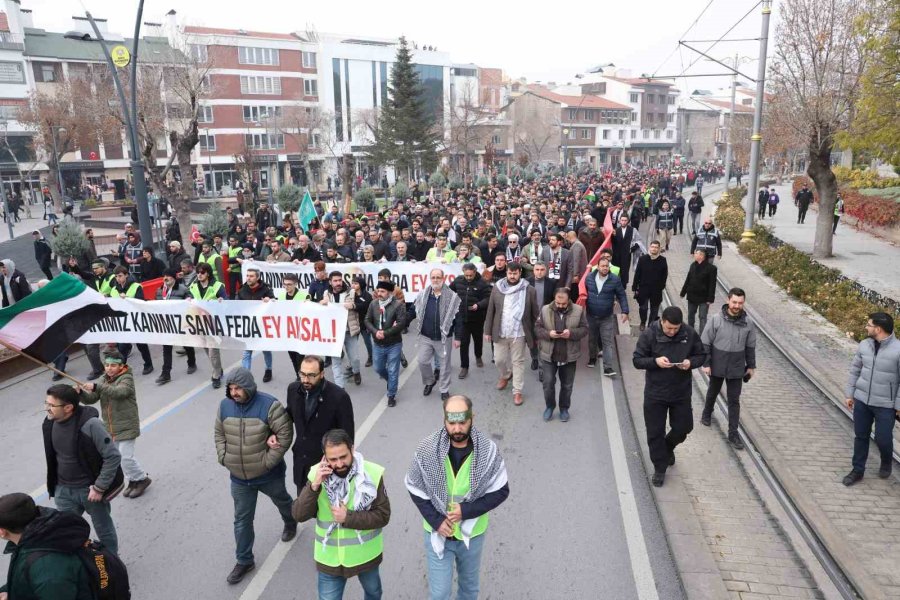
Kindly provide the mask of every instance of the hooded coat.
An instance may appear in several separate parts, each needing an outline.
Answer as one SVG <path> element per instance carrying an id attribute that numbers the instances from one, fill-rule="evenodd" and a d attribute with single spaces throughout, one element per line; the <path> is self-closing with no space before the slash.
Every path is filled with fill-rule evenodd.
<path id="1" fill-rule="evenodd" d="M 14 262 L 8 258 L 1 261 L 6 268 L 8 273 L 7 276 L 0 274 L 0 299 L 2 299 L 2 307 L 4 308 L 12 305 L 31 294 L 31 287 L 23 273 L 17 270 Z"/>
<path id="2" fill-rule="evenodd" d="M 99 400 L 102 420 L 115 441 L 123 441 L 135 439 L 140 435 L 140 421 L 133 374 L 130 367 L 126 367 L 125 371 L 114 378 L 110 378 L 106 375 L 97 383 L 93 392 L 85 390 L 81 391 L 81 401 L 85 404 L 96 404 Z"/>

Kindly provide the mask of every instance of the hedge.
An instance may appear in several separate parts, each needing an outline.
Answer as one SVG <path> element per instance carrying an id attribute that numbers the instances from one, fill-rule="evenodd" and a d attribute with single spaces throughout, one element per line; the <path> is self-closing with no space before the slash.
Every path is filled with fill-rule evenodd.
<path id="1" fill-rule="evenodd" d="M 900 225 L 900 201 L 887 192 L 889 188 L 883 187 L 876 190 L 871 188 L 873 193 L 868 195 L 850 184 L 841 186 L 839 192 L 844 202 L 844 212 L 868 224 L 883 227 L 894 227 Z M 818 202 L 818 196 L 814 185 L 807 177 L 799 176 L 794 178 L 793 189 L 794 195 L 800 189 L 803 183 L 807 184 L 814 193 L 814 202 Z M 886 181 L 896 184 L 894 180 L 881 180 Z M 837 167 L 836 171 L 841 168 Z"/>

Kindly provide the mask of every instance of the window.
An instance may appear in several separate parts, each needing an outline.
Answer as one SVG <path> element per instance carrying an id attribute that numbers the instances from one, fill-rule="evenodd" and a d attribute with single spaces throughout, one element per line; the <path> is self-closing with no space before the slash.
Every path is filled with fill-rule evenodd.
<path id="1" fill-rule="evenodd" d="M 647 98 L 649 104 L 654 104 L 655 102 L 655 96 L 652 94 L 647 94 L 646 96 L 646 100 Z"/>
<path id="2" fill-rule="evenodd" d="M 667 122 L 669 123 L 673 123 L 674 121 L 675 114 L 673 113 L 668 113 L 667 116 Z"/>
<path id="3" fill-rule="evenodd" d="M 649 130 L 645 129 L 643 129 L 642 132 L 642 139 L 648 139 L 649 135 Z"/>
<path id="4" fill-rule="evenodd" d="M 213 106 L 199 106 L 198 109 L 198 123 L 213 123 Z"/>
<path id="5" fill-rule="evenodd" d="M 668 99 L 668 104 L 670 105 L 674 105 L 675 103 L 675 97 L 673 96 L 669 96 Z"/>
<path id="6" fill-rule="evenodd" d="M 477 70 L 468 68 L 454 68 L 452 73 L 456 76 L 465 77 L 477 77 Z"/>
<path id="7" fill-rule="evenodd" d="M 667 139 L 672 139 L 673 137 L 673 130 L 670 129 L 666 131 L 666 135 Z"/>
<path id="8" fill-rule="evenodd" d="M 666 113 L 659 113 L 658 116 L 658 121 L 661 125 L 661 127 L 666 121 Z"/>
<path id="9" fill-rule="evenodd" d="M 263 134 L 245 134 L 245 140 L 248 147 L 258 149 L 284 149 L 284 134 Z"/>
<path id="10" fill-rule="evenodd" d="M 316 53 L 312 52 L 302 51 L 302 66 L 305 68 L 316 68 Z"/>
<path id="11" fill-rule="evenodd" d="M 661 105 L 665 105 L 667 102 L 667 98 L 665 95 L 661 94 L 659 96 L 659 104 Z"/>
<path id="12" fill-rule="evenodd" d="M 749 98 L 747 99 L 742 99 L 742 105 L 748 105 L 748 106 L 752 105 L 753 100 Z"/>
<path id="13" fill-rule="evenodd" d="M 318 133 L 313 133 L 309 139 L 308 147 L 313 148 L 319 148 L 321 145 L 321 135 Z"/>
<path id="14" fill-rule="evenodd" d="M 496 146 L 500 145 L 501 143 L 501 136 L 498 134 L 494 134 L 492 137 L 491 143 Z"/>
<path id="15" fill-rule="evenodd" d="M 18 115 L 20 107 L 13 105 L 0 105 L 0 119 L 9 121 L 12 120 L 17 120 Z"/>
<path id="16" fill-rule="evenodd" d="M 610 130 L 608 129 L 604 129 L 602 133 L 602 139 L 607 140 L 609 139 L 610 135 Z"/>
<path id="17" fill-rule="evenodd" d="M 631 122 L 634 123 L 637 121 L 637 114 L 636 112 L 632 112 L 631 115 Z"/>
<path id="18" fill-rule="evenodd" d="M 209 92 L 211 89 L 211 82 L 210 75 L 208 74 L 203 76 L 200 83 L 200 87 L 201 91 L 205 92 Z"/>
<path id="19" fill-rule="evenodd" d="M 624 129 L 620 129 L 618 132 L 618 139 L 620 140 L 624 140 L 625 138 L 625 131 Z"/>
<path id="20" fill-rule="evenodd" d="M 638 103 L 639 101 L 639 94 L 635 92 L 631 92 L 629 96 L 630 98 L 630 102 L 633 103 Z"/>
<path id="21" fill-rule="evenodd" d="M 572 121 L 577 120 L 577 113 L 578 113 L 577 109 L 570 109 L 568 110 L 569 116 L 569 120 Z"/>
<path id="22" fill-rule="evenodd" d="M 317 80 L 313 79 L 304 79 L 304 95 L 309 96 L 318 96 Z"/>
<path id="23" fill-rule="evenodd" d="M 661 130 L 657 129 L 658 130 L 654 130 L 654 139 L 660 139 L 661 135 Z"/>
<path id="24" fill-rule="evenodd" d="M 246 94 L 256 94 L 277 95 L 281 95 L 281 82 L 280 77 L 252 76 L 240 76 L 241 93 Z"/>
<path id="25" fill-rule="evenodd" d="M 204 63 L 208 62 L 208 49 L 206 45 L 196 44 L 189 44 L 189 52 L 191 57 L 195 62 L 200 63 Z"/>
<path id="26" fill-rule="evenodd" d="M 631 139 L 636 139 L 637 135 L 637 130 L 633 129 L 632 131 L 631 129 L 631 136 L 630 134 Z"/>
<path id="27" fill-rule="evenodd" d="M 198 136 L 199 138 L 199 143 L 201 150 L 208 151 L 216 151 L 216 146 L 215 135 L 208 135 L 202 134 Z"/>
<path id="28" fill-rule="evenodd" d="M 596 118 L 595 115 L 595 110 L 586 109 L 585 111 L 584 109 L 584 120 L 588 121 L 592 121 Z"/>
<path id="29" fill-rule="evenodd" d="M 577 130 L 573 128 L 569 130 L 568 139 L 574 140 L 577 139 Z"/>
<path id="30" fill-rule="evenodd" d="M 647 122 L 649 123 L 653 123 L 654 119 L 654 113 L 648 113 L 647 116 Z"/>
<path id="31" fill-rule="evenodd" d="M 41 82 L 56 82 L 60 80 L 60 73 L 56 65 L 52 63 L 35 63 L 35 71 L 36 81 Z"/>
<path id="32" fill-rule="evenodd" d="M 591 130 L 587 128 L 583 128 L 585 129 L 581 129 L 581 139 L 588 140 L 591 138 Z"/>
<path id="33" fill-rule="evenodd" d="M 23 64 L 20 62 L 14 62 L 0 61 L 0 83 L 25 83 Z"/>
<path id="34" fill-rule="evenodd" d="M 185 105 L 181 104 L 166 104 L 166 114 L 168 118 L 173 119 L 185 119 L 188 117 L 187 112 Z"/>
<path id="35" fill-rule="evenodd" d="M 252 123 L 258 122 L 267 118 L 277 118 L 282 116 L 282 108 L 279 106 L 243 106 L 243 122 Z"/>
<path id="36" fill-rule="evenodd" d="M 275 66 L 279 65 L 279 56 L 278 49 L 264 48 L 239 47 L 239 64 L 264 65 L 270 65 Z"/>

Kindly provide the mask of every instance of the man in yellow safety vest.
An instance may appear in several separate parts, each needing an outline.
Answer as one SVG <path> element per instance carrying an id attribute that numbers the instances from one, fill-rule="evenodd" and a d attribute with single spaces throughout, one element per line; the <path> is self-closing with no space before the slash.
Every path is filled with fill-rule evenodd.
<path id="1" fill-rule="evenodd" d="M 443 402 L 444 426 L 419 443 L 405 480 L 406 487 L 424 519 L 425 539 L 430 596 L 431 600 L 450 598 L 454 563 L 457 567 L 458 599 L 473 600 L 478 597 L 481 559 L 488 522 L 488 513 L 505 501 L 509 494 L 506 467 L 497 447 L 488 435 L 473 427 L 472 400 L 465 396 L 455 395 Z"/>
<path id="2" fill-rule="evenodd" d="M 314 557 L 318 573 L 318 591 L 320 600 L 341 600 L 348 579 L 358 576 L 366 600 L 381 600 L 382 588 L 379 571 L 383 553 L 382 529 L 388 524 L 390 517 L 390 505 L 383 481 L 384 468 L 363 458 L 354 448 L 350 435 L 342 429 L 334 429 L 325 433 L 322 442 L 324 457 L 317 467 L 310 470 L 308 481 L 293 504 L 292 515 L 299 523 L 315 518 Z"/>

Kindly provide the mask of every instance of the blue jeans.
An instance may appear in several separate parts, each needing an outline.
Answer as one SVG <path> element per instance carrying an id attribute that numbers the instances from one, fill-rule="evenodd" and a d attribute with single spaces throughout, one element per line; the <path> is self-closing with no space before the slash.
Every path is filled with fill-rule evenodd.
<path id="1" fill-rule="evenodd" d="M 456 600 L 477 600 L 479 592 L 479 582 L 481 559 L 484 542 L 485 534 L 472 538 L 467 549 L 463 541 L 448 538 L 445 543 L 443 559 L 439 559 L 432 548 L 430 537 L 431 533 L 425 532 L 425 545 L 426 549 L 430 600 L 449 600 L 451 596 L 454 561 L 457 568 L 458 591 L 456 596 Z"/>
<path id="2" fill-rule="evenodd" d="M 251 370 L 252 359 L 253 351 L 249 350 L 244 350 L 241 363 L 244 369 Z M 262 351 L 266 370 L 272 370 L 272 351 Z"/>
<path id="3" fill-rule="evenodd" d="M 285 487 L 285 481 L 283 477 L 279 477 L 270 481 L 256 485 L 241 484 L 231 481 L 231 493 L 234 503 L 234 533 L 236 545 L 236 559 L 239 564 L 254 564 L 253 547 L 255 538 L 254 521 L 257 499 L 260 492 L 268 496 L 277 507 L 285 524 L 291 524 L 295 523 L 291 513 L 292 500 Z"/>
<path id="4" fill-rule="evenodd" d="M 875 441 L 881 456 L 881 463 L 889 465 L 892 463 L 893 441 L 892 431 L 894 424 L 895 409 L 888 407 L 873 407 L 857 400 L 853 407 L 853 416 L 855 437 L 852 464 L 853 471 L 864 473 L 870 445 L 869 437 L 874 423 L 875 430 Z"/>
<path id="5" fill-rule="evenodd" d="M 397 393 L 400 367 L 400 358 L 402 350 L 402 343 L 398 343 L 390 346 L 382 346 L 375 344 L 373 348 L 373 366 L 377 374 L 383 379 L 387 380 L 387 395 L 390 397 L 395 397 Z"/>
<path id="6" fill-rule="evenodd" d="M 363 327 L 361 327 L 360 335 L 362 338 L 366 348 L 368 360 L 372 358 L 373 346 L 372 337 L 368 330 Z"/>
<path id="7" fill-rule="evenodd" d="M 118 540 L 116 530 L 111 515 L 111 504 L 105 501 L 97 502 L 92 502 L 88 500 L 89 487 L 76 488 L 59 485 L 55 491 L 55 503 L 58 510 L 73 513 L 80 516 L 87 511 L 99 539 L 111 552 L 118 554 Z"/>
<path id="8" fill-rule="evenodd" d="M 342 600 L 345 587 L 348 580 L 346 578 L 318 572 L 318 590 L 319 600 Z M 364 600 L 380 600 L 382 597 L 382 588 L 378 566 L 369 570 L 359 573 L 358 578 L 364 592 Z"/>

